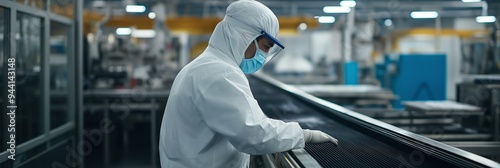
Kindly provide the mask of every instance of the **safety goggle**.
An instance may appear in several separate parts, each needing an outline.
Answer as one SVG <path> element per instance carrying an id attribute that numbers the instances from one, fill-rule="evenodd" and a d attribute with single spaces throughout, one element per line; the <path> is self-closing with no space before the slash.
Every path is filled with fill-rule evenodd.
<path id="1" fill-rule="evenodd" d="M 265 63 L 269 62 L 271 59 L 279 55 L 280 52 L 285 48 L 279 40 L 278 40 L 274 37 L 270 35 L 264 31 L 261 31 L 261 35 L 265 36 L 266 37 L 271 40 L 274 44 L 274 46 L 269 49 L 268 56 L 267 55 Z"/>

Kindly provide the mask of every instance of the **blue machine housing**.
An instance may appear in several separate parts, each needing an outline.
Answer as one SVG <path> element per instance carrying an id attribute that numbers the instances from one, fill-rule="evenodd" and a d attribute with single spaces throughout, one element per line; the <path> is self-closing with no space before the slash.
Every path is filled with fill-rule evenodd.
<path id="1" fill-rule="evenodd" d="M 399 96 L 399 100 L 393 101 L 393 108 L 403 108 L 402 101 L 429 100 L 446 100 L 446 54 L 404 54 L 399 56 L 399 60 L 391 60 L 387 55 L 385 58 L 384 64 L 376 66 L 376 72 L 377 78 L 381 83 L 383 87 L 391 89 L 395 94 Z M 389 71 L 389 65 L 396 65 L 396 70 L 392 72 Z"/>

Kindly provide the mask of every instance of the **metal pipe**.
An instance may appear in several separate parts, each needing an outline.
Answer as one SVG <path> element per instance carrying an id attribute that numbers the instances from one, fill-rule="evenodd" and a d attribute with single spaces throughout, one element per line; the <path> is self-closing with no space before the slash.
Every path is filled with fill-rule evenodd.
<path id="1" fill-rule="evenodd" d="M 203 17 L 208 17 L 209 11 L 209 9 L 210 5 L 208 3 L 210 2 L 206 1 L 204 2 L 203 3 Z"/>
<path id="2" fill-rule="evenodd" d="M 110 166 L 110 145 L 110 137 L 109 132 L 105 132 L 107 133 L 104 133 L 104 166 L 105 168 L 109 168 Z M 103 118 L 107 121 L 111 121 L 111 120 L 109 116 L 109 106 L 110 108 L 109 100 L 107 99 L 105 99 L 104 102 L 106 108 L 105 108 L 104 112 L 104 116 Z"/>
<path id="3" fill-rule="evenodd" d="M 157 108 L 151 108 L 150 118 L 151 130 L 151 145 L 152 149 L 151 154 L 151 166 L 152 168 L 156 168 L 157 166 L 157 156 L 159 155 L 158 151 L 157 142 L 158 144 L 156 133 L 157 133 L 156 124 L 156 112 Z M 156 103 L 155 98 L 151 99 L 151 106 L 154 106 Z"/>
<path id="4" fill-rule="evenodd" d="M 296 3 L 295 2 L 291 2 L 293 3 L 290 3 L 290 15 L 292 16 L 296 16 L 298 13 L 298 7 Z"/>
<path id="5" fill-rule="evenodd" d="M 435 49 L 436 53 L 442 52 L 441 51 L 441 44 L 440 46 L 441 40 L 441 17 L 437 17 L 435 21 L 436 22 L 435 29 L 436 27 L 435 42 Z"/>
<path id="6" fill-rule="evenodd" d="M 107 23 L 111 17 L 111 10 L 112 12 L 111 8 L 107 7 L 104 13 L 104 17 L 95 24 L 96 31 L 99 32 L 99 31 L 103 25 Z M 96 33 L 96 35 L 98 38 L 100 34 Z M 98 40 L 93 40 L 96 41 Z M 96 37 L 95 39 L 97 39 Z"/>
<path id="7" fill-rule="evenodd" d="M 354 8 L 351 8 L 351 12 L 348 13 L 347 18 L 347 23 L 344 30 L 344 62 L 350 62 L 352 58 L 351 59 L 352 53 L 352 36 L 351 38 L 352 32 L 353 27 L 354 29 L 355 10 Z"/>
<path id="8" fill-rule="evenodd" d="M 51 106 L 50 99 L 50 68 L 51 70 L 50 61 L 50 36 L 51 21 L 49 16 L 45 16 L 41 24 L 43 25 L 41 36 L 42 36 L 41 47 L 42 56 L 41 61 L 42 68 L 41 72 L 42 80 L 42 87 L 41 89 L 42 93 L 40 96 L 42 99 L 41 110 L 43 114 L 43 119 L 44 123 L 43 127 L 45 135 L 49 136 L 50 132 L 50 125 L 51 121 L 50 114 L 51 114 L 50 107 Z M 45 144 L 48 149 L 50 141 Z"/>
<path id="9" fill-rule="evenodd" d="M 76 138 L 74 146 L 77 151 L 81 151 L 84 149 L 77 149 L 82 147 L 76 144 L 79 142 L 83 141 L 83 109 L 83 57 L 82 52 L 83 54 L 83 36 L 82 38 L 83 32 L 83 1 L 75 1 L 74 20 L 75 30 L 74 34 L 75 38 L 75 62 L 76 66 L 74 67 L 76 70 L 74 75 L 76 80 L 75 86 L 76 90 L 76 96 L 75 94 L 76 99 L 75 108 L 76 112 L 75 117 L 76 121 L 75 134 Z M 78 167 L 85 167 L 84 161 L 84 157 L 80 156 L 81 163 Z"/>
<path id="10" fill-rule="evenodd" d="M 189 34 L 185 33 L 183 33 L 179 35 L 179 41 L 181 46 L 180 55 L 179 63 L 179 67 L 182 67 L 188 64 L 186 63 L 189 63 Z"/>
<path id="11" fill-rule="evenodd" d="M 482 16 L 487 16 L 488 14 L 488 6 L 487 2 L 483 1 L 482 2 Z"/>
<path id="12" fill-rule="evenodd" d="M 500 141 L 500 105 L 492 105 L 491 107 L 493 118 L 493 131 L 493 140 L 496 141 Z M 500 90 L 496 89 L 494 90 L 492 90 L 493 95 L 500 95 Z M 498 96 L 492 96 L 492 102 L 500 102 L 500 100 L 498 100 Z"/>

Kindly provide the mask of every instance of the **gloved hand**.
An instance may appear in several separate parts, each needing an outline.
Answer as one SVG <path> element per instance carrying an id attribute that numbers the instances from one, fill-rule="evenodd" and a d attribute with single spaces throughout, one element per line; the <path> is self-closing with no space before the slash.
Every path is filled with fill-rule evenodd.
<path id="1" fill-rule="evenodd" d="M 338 145 L 338 140 L 327 134 L 321 131 L 317 130 L 315 130 L 303 129 L 303 131 L 305 143 L 316 143 L 331 142 L 335 144 L 336 145 Z"/>

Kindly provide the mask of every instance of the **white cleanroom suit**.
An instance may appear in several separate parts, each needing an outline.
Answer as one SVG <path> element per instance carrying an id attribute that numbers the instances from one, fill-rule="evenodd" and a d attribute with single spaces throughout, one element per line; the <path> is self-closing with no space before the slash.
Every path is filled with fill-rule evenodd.
<path id="1" fill-rule="evenodd" d="M 231 167 L 247 167 L 249 163 L 249 154 L 258 155 L 285 151 L 304 147 L 304 139 L 326 136 L 304 136 L 303 130 L 298 123 L 292 122 L 286 123 L 282 121 L 271 119 L 265 116 L 251 92 L 248 81 L 239 66 L 249 45 L 264 31 L 276 38 L 278 31 L 278 20 L 271 10 L 259 2 L 250 0 L 235 1 L 228 6 L 225 17 L 216 27 L 209 41 L 209 45 L 201 55 L 183 68 L 175 78 L 165 110 L 161 127 L 159 147 L 161 166 L 166 168 Z M 313 134 L 305 130 L 307 135 Z"/>

